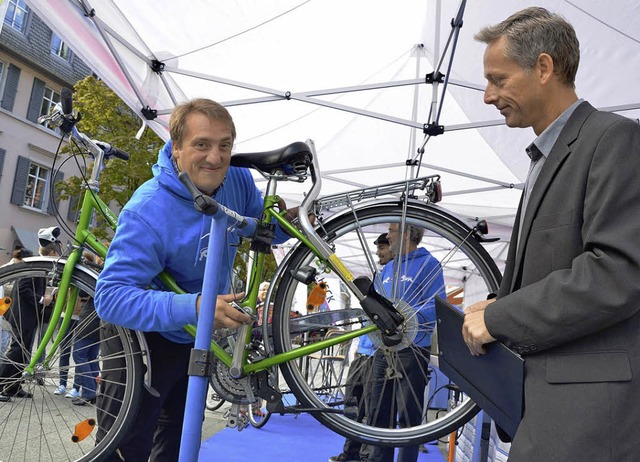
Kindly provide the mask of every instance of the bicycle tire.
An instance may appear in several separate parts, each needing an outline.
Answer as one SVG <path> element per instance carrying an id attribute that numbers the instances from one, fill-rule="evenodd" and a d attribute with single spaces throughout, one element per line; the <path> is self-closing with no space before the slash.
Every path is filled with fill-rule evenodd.
<path id="1" fill-rule="evenodd" d="M 262 399 L 259 399 L 255 402 L 250 404 L 248 412 L 249 420 L 251 426 L 258 429 L 263 427 L 269 420 L 271 416 L 271 412 L 267 410 Z"/>
<path id="2" fill-rule="evenodd" d="M 25 378 L 4 378 L 3 387 L 20 385 L 24 391 L 32 394 L 31 398 L 12 397 L 10 402 L 0 402 L 0 460 L 23 461 L 99 461 L 109 457 L 133 425 L 141 397 L 143 368 L 142 355 L 134 333 L 118 326 L 102 324 L 94 312 L 75 328 L 75 341 L 84 340 L 87 347 L 79 347 L 78 354 L 90 345 L 99 352 L 83 362 L 70 361 L 68 366 L 60 365 L 60 353 L 72 345 L 63 341 L 48 363 L 37 366 L 33 375 Z M 38 258 L 0 268 L 0 285 L 9 289 L 33 286 L 38 278 L 44 278 L 54 286 L 58 284 L 64 267 L 64 259 Z M 13 325 L 15 345 L 31 352 L 30 346 L 19 344 L 27 339 L 27 332 L 34 327 L 22 314 L 29 304 L 25 289 L 20 295 L 11 289 L 7 295 L 13 294 L 11 307 L 5 316 Z M 71 384 L 84 378 L 97 381 L 95 405 L 85 393 L 82 406 L 60 394 L 54 394 L 62 373 L 68 374 L 68 390 Z M 74 270 L 71 277 L 71 287 L 81 291 L 85 304 L 94 296 L 97 273 L 79 265 Z M 119 393 L 112 396 L 110 411 L 106 409 L 104 391 L 109 387 Z M 35 329 L 45 329 L 46 316 L 37 310 Z M 31 354 L 13 364 L 21 372 L 31 358 Z M 107 356 L 106 344 L 118 347 Z M 95 376 L 96 371 L 92 366 L 99 365 L 99 378 Z M 114 332 L 113 337 L 105 336 L 106 331 Z M 92 384 L 85 381 L 88 394 Z M 48 352 L 55 336 L 46 347 Z M 33 352 L 39 343 L 36 337 Z M 118 381 L 110 379 L 118 374 Z M 21 331 L 23 335 L 14 334 Z"/>
<path id="3" fill-rule="evenodd" d="M 349 371 L 350 356 L 353 356 L 354 340 L 281 365 L 282 374 L 295 396 L 323 425 L 344 436 L 367 444 L 401 446 L 415 445 L 434 440 L 452 432 L 466 423 L 479 411 L 478 406 L 465 396 L 455 407 L 446 405 L 444 410 L 435 408 L 433 395 L 420 403 L 428 403 L 422 414 L 422 423 L 405 428 L 383 428 L 357 421 L 353 414 L 354 388 L 345 388 L 357 382 L 346 383 L 348 375 L 368 372 L 366 378 L 361 378 L 359 384 L 362 388 L 374 385 L 370 369 L 375 354 L 360 363 L 370 365 Z M 481 285 L 474 301 L 469 287 L 467 303 L 476 301 L 497 290 L 501 277 L 497 266 L 466 224 L 436 206 L 410 200 L 406 202 L 392 202 L 365 205 L 336 215 L 318 227 L 318 234 L 332 246 L 345 265 L 349 265 L 354 258 L 372 254 L 373 241 L 388 228 L 388 223 L 406 223 L 426 230 L 420 247 L 426 247 L 439 261 L 445 279 L 455 281 L 467 278 L 467 288 L 473 283 Z M 306 266 L 314 267 L 316 258 L 307 247 L 299 245 L 286 262 L 286 266 L 278 273 L 274 315 L 274 346 L 276 353 L 290 351 L 312 336 L 327 335 L 331 329 L 349 330 L 353 324 L 357 328 L 370 322 L 361 308 L 362 315 L 354 316 L 352 307 L 345 301 L 343 309 L 304 315 L 297 319 L 291 319 L 291 311 L 297 310 L 296 296 L 304 298 L 311 288 L 294 278 L 295 271 Z M 387 374 L 408 372 L 388 367 L 397 356 L 397 351 L 385 347 L 378 336 L 377 350 L 381 356 L 387 351 Z M 348 267 L 355 274 L 364 274 L 373 278 L 375 268 L 364 258 L 357 258 L 360 268 Z M 373 423 L 379 405 L 371 397 L 366 412 Z M 333 290 L 339 289 L 343 300 L 358 301 L 355 297 L 347 292 L 346 285 L 341 284 Z M 394 302 L 394 306 L 402 306 L 409 327 L 409 320 L 416 311 L 405 308 L 412 303 Z M 414 324 L 406 330 L 417 338 L 422 328 L 421 324 Z M 409 340 L 404 351 L 410 350 L 417 356 L 421 351 Z M 387 380 L 395 393 L 402 381 L 392 378 Z M 431 378 L 431 391 L 442 387 L 435 382 L 439 375 Z M 428 368 L 433 370 L 437 357 L 435 350 Z M 321 276 L 330 281 L 332 274 L 328 269 Z M 411 392 L 419 397 L 425 392 L 422 388 Z M 342 368 L 338 373 L 330 371 L 336 365 Z M 429 374 L 425 371 L 421 380 L 429 380 Z M 415 358 L 424 363 L 427 357 Z M 446 397 L 451 399 L 452 392 Z"/>

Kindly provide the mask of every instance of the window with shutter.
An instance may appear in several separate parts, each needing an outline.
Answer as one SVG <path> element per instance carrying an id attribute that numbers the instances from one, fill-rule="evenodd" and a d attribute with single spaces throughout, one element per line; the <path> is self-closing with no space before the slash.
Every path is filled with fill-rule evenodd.
<path id="1" fill-rule="evenodd" d="M 56 200 L 55 187 L 52 190 L 52 181 L 54 185 L 64 179 L 64 175 L 61 171 L 56 173 L 55 178 L 51 179 L 51 170 L 33 162 L 28 158 L 19 155 L 10 203 L 37 210 L 51 214 L 55 213 L 59 201 Z"/>
<path id="2" fill-rule="evenodd" d="M 41 108 L 43 104 L 43 99 L 45 92 L 45 82 L 37 78 L 34 78 L 34 82 L 32 88 L 31 96 L 28 109 L 27 115 L 27 119 L 33 122 L 37 122 L 38 117 L 41 115 Z"/>
<path id="3" fill-rule="evenodd" d="M 4 87 L 2 98 L 2 102 L 0 105 L 2 108 L 8 111 L 13 111 L 13 108 L 17 91 L 20 75 L 21 69 L 14 65 L 10 64 L 7 70 L 7 75 Z"/>
<path id="4" fill-rule="evenodd" d="M 0 182 L 3 174 L 4 161 L 6 153 L 6 150 L 2 148 L 0 148 Z"/>
<path id="5" fill-rule="evenodd" d="M 26 31 L 27 21 L 29 13 L 29 9 L 25 0 L 6 0 L 8 4 L 4 21 L 5 24 L 19 32 L 23 33 Z"/>
<path id="6" fill-rule="evenodd" d="M 16 175 L 15 173 L 13 188 L 10 201 L 13 204 L 22 206 L 24 204 L 26 187 L 29 174 L 29 170 L 31 162 L 28 158 L 22 156 L 18 156 L 18 160 L 16 168 Z"/>
<path id="7" fill-rule="evenodd" d="M 58 209 L 59 205 L 59 199 L 57 199 L 56 184 L 64 180 L 64 173 L 59 171 L 55 173 L 55 177 L 53 180 L 53 184 L 47 186 L 48 193 L 47 202 L 48 202 L 47 209 L 47 213 L 50 215 L 55 215 Z"/>
<path id="8" fill-rule="evenodd" d="M 80 207 L 82 204 L 82 194 L 75 196 L 71 196 L 69 200 L 69 207 L 68 209 L 67 218 L 69 221 L 77 223 L 79 218 L 80 212 Z"/>

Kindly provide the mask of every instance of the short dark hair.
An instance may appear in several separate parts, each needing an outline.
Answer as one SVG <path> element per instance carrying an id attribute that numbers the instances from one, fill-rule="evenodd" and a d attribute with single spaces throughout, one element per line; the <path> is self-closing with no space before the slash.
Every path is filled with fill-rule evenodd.
<path id="1" fill-rule="evenodd" d="M 387 233 L 382 233 L 374 242 L 375 245 L 389 245 L 389 241 L 387 237 Z"/>
<path id="2" fill-rule="evenodd" d="M 477 41 L 490 44 L 504 37 L 506 41 L 505 53 L 507 58 L 515 62 L 522 68 L 526 70 L 532 70 L 540 54 L 547 53 L 552 57 L 555 68 L 564 84 L 575 87 L 575 79 L 579 64 L 580 56 L 579 43 L 573 26 L 561 16 L 540 7 L 529 7 L 513 14 L 499 24 L 482 28 L 474 37 Z"/>

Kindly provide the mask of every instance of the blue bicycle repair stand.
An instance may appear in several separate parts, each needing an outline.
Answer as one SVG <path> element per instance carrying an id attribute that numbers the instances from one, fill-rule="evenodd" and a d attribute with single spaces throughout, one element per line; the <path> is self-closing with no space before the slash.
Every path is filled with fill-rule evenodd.
<path id="1" fill-rule="evenodd" d="M 187 393 L 179 458 L 179 462 L 197 462 L 201 444 L 203 419 L 207 390 L 209 381 L 208 372 L 211 340 L 213 329 L 219 279 L 219 264 L 222 260 L 226 229 L 226 219 L 213 217 L 211 224 L 208 251 L 205 268 L 200 308 L 196 330 L 195 342 L 189 367 L 190 373 Z M 201 373 L 195 374 L 191 372 L 195 365 L 197 370 L 201 366 Z"/>

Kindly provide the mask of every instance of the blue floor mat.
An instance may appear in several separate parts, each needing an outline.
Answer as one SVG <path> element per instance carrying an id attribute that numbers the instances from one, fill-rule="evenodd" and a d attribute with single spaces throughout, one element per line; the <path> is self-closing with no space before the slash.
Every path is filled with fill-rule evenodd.
<path id="1" fill-rule="evenodd" d="M 226 428 L 202 443 L 199 455 L 199 462 L 245 462 L 253 460 L 268 462 L 282 461 L 287 462 L 327 462 L 328 458 L 341 452 L 344 441 L 343 437 L 322 426 L 318 421 L 308 414 L 302 414 L 298 416 L 290 415 L 273 415 L 264 427 L 260 429 L 255 429 L 250 426 L 239 432 L 234 429 Z M 436 446 L 427 444 L 428 452 L 419 454 L 418 462 L 444 462 L 444 458 Z"/>

